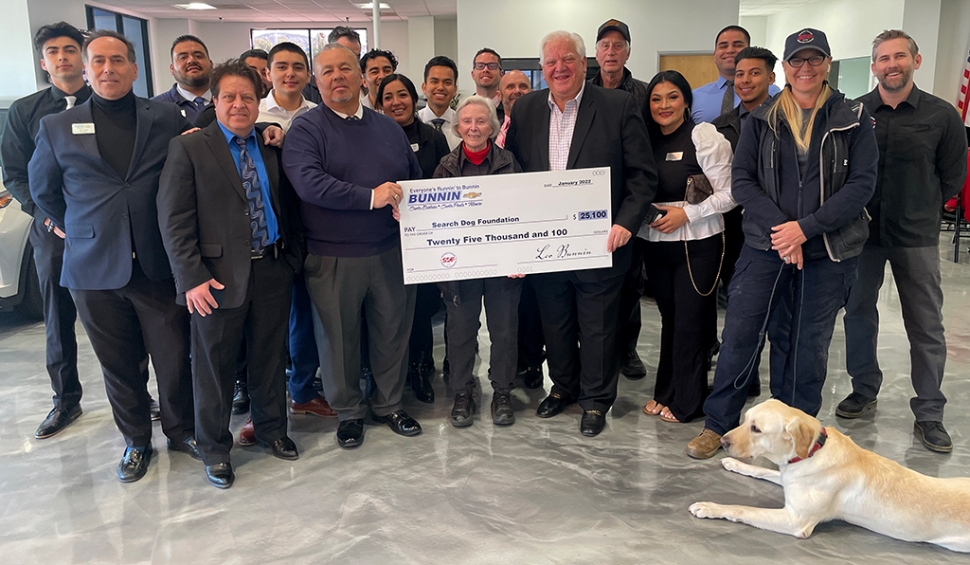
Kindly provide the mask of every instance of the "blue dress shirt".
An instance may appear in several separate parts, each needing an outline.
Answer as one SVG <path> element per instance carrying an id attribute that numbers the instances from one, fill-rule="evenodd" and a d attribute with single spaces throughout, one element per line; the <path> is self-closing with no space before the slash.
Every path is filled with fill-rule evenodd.
<path id="1" fill-rule="evenodd" d="M 693 102 L 691 113 L 694 123 L 711 122 L 721 114 L 721 108 L 727 81 L 720 75 L 717 80 L 694 89 L 693 94 Z M 780 92 L 780 88 L 772 83 L 768 88 L 769 96 L 774 96 Z M 735 108 L 740 102 L 739 96 L 735 92 L 734 97 Z"/>
<path id="2" fill-rule="evenodd" d="M 257 142 L 255 127 L 245 138 L 247 150 L 255 165 L 263 198 L 265 217 L 267 225 L 269 243 L 273 244 L 279 240 L 279 225 L 272 203 L 269 177 Z M 236 135 L 219 123 L 221 129 L 226 139 L 229 149 L 241 178 L 242 173 L 241 150 L 237 143 L 233 141 Z"/>

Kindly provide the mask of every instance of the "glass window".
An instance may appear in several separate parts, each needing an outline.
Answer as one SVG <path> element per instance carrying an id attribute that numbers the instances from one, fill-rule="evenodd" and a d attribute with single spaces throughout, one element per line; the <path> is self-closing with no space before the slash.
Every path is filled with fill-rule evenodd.
<path id="1" fill-rule="evenodd" d="M 327 42 L 327 38 L 332 29 L 251 29 L 251 44 L 253 48 L 262 49 L 268 52 L 278 43 L 286 41 L 295 43 L 305 50 L 312 61 Z M 360 36 L 361 40 L 362 53 L 367 52 L 367 29 L 355 29 Z"/>

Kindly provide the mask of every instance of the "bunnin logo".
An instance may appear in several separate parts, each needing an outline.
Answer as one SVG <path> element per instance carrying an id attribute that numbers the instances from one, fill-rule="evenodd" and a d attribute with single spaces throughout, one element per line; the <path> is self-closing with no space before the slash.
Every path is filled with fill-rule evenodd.
<path id="1" fill-rule="evenodd" d="M 457 258 L 456 255 L 450 252 L 447 252 L 442 255 L 440 260 L 442 265 L 447 268 L 451 268 L 455 266 L 457 262 Z"/>
<path id="2" fill-rule="evenodd" d="M 483 195 L 478 184 L 472 184 L 470 185 L 454 185 L 412 189 L 407 196 L 407 202 L 409 205 L 426 204 L 451 203 L 470 200 L 477 200 L 481 199 Z"/>

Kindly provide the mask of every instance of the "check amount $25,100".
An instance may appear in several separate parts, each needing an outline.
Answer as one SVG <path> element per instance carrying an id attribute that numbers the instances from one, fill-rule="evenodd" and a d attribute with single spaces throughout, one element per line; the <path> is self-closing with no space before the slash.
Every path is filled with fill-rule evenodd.
<path id="1" fill-rule="evenodd" d="M 405 197 L 401 206 L 401 239 L 405 284 L 413 284 L 526 274 L 612 267 L 612 255 L 606 251 L 611 224 L 610 169 L 605 168 L 453 178 L 401 182 Z"/>

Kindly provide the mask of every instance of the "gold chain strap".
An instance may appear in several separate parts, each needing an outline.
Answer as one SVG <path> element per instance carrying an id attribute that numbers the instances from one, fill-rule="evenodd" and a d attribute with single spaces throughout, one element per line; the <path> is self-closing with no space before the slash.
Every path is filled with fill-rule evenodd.
<path id="1" fill-rule="evenodd" d="M 687 264 L 689 276 L 694 289 L 700 296 L 705 297 L 710 296 L 717 287 L 722 269 L 726 248 L 726 240 L 724 231 L 721 232 L 722 240 L 722 250 L 718 270 L 712 288 L 706 293 L 702 293 L 698 288 L 693 276 L 691 267 L 687 240 L 684 240 L 685 252 L 685 256 Z"/>

